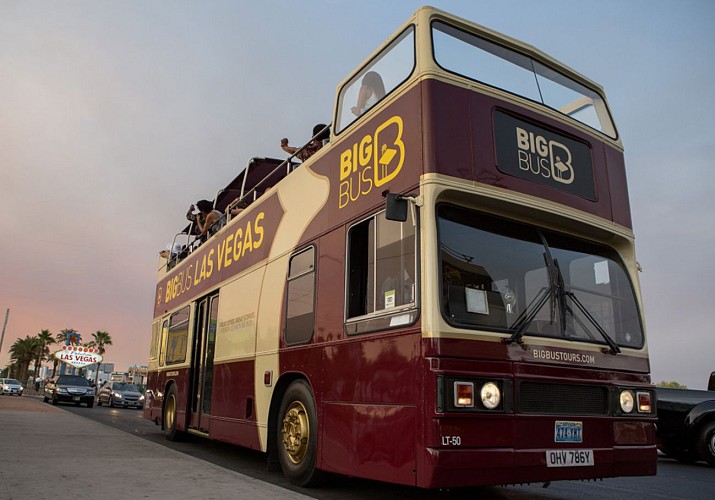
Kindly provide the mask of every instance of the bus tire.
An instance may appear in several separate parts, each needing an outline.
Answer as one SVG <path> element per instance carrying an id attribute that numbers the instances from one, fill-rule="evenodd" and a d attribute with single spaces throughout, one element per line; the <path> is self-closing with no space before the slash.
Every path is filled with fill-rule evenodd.
<path id="1" fill-rule="evenodd" d="M 163 423 L 164 433 L 167 440 L 175 442 L 183 440 L 183 432 L 177 429 L 177 417 L 178 401 L 175 386 L 171 385 L 166 394 L 163 409 Z"/>
<path id="2" fill-rule="evenodd" d="M 320 477 L 320 471 L 316 468 L 317 448 L 317 415 L 312 392 L 306 381 L 302 380 L 296 380 L 288 388 L 283 397 L 278 415 L 277 430 L 276 435 L 279 461 L 285 477 L 293 484 L 304 487 L 317 485 Z"/>
<path id="3" fill-rule="evenodd" d="M 696 444 L 696 448 L 701 459 L 706 461 L 711 466 L 715 467 L 715 422 L 704 423 L 698 433 Z"/>

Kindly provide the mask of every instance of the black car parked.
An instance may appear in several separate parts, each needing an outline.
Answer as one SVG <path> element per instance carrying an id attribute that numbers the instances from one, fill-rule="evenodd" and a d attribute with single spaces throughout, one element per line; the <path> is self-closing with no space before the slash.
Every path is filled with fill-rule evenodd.
<path id="1" fill-rule="evenodd" d="M 77 375 L 60 375 L 52 378 L 44 387 L 44 402 L 50 401 L 54 406 L 60 402 L 66 402 L 73 403 L 78 406 L 83 403 L 89 408 L 93 408 L 95 393 L 94 389 L 84 377 Z"/>
<path id="2" fill-rule="evenodd" d="M 711 375 L 707 391 L 697 390 L 657 388 L 657 410 L 658 414 L 657 433 L 660 452 L 687 464 L 702 459 L 715 468 L 715 371 Z"/>

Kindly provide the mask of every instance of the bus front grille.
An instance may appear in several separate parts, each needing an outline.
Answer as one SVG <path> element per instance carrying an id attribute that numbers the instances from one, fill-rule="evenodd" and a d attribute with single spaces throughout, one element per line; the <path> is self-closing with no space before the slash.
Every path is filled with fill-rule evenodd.
<path id="1" fill-rule="evenodd" d="M 607 388 L 602 386 L 591 386 L 523 381 L 518 385 L 517 406 L 519 413 L 538 414 L 600 415 L 609 415 L 609 392 Z"/>

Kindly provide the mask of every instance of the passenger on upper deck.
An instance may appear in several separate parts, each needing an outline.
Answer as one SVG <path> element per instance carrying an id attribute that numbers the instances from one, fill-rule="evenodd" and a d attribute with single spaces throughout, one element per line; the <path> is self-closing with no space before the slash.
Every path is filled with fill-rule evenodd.
<path id="1" fill-rule="evenodd" d="M 386 92 L 382 78 L 377 72 L 369 71 L 364 75 L 361 86 L 359 90 L 357 105 L 351 108 L 352 113 L 359 117 L 362 114 L 384 97 Z"/>
<path id="2" fill-rule="evenodd" d="M 205 239 L 211 236 L 221 229 L 225 223 L 225 218 L 222 213 L 218 210 L 213 209 L 213 204 L 207 200 L 201 200 L 196 203 L 196 206 L 203 216 L 203 220 L 198 216 L 196 222 L 200 231 L 200 235 Z"/>
<path id="3" fill-rule="evenodd" d="M 167 260 L 166 266 L 168 270 L 172 269 L 177 263 L 187 256 L 187 250 L 185 245 L 177 243 L 176 242 L 173 246 L 169 245 L 164 249 L 159 252 L 160 257 Z"/>
<path id="4" fill-rule="evenodd" d="M 288 139 L 284 137 L 281 141 L 281 148 L 286 152 L 292 155 L 296 153 L 296 157 L 302 161 L 305 161 L 319 150 L 323 145 L 323 141 L 329 138 L 329 127 L 324 124 L 316 124 L 313 129 L 312 140 L 305 146 L 302 149 L 294 147 L 288 145 Z"/>

